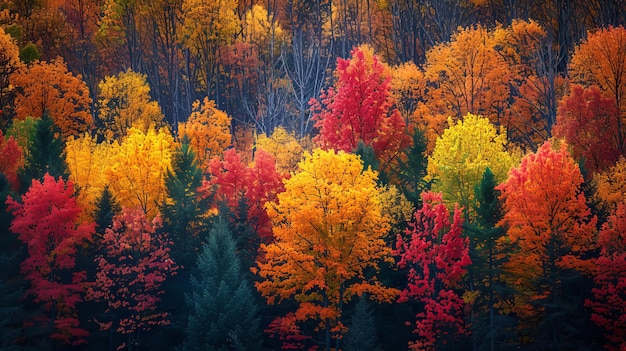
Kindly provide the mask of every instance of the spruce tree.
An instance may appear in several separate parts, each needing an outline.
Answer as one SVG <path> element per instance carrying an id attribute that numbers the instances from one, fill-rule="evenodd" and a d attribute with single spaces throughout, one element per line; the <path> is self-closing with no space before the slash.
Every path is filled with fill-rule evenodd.
<path id="1" fill-rule="evenodd" d="M 42 180 L 44 175 L 48 173 L 55 178 L 62 177 L 67 180 L 67 168 L 63 156 L 64 146 L 58 130 L 51 119 L 46 114 L 41 118 L 37 122 L 33 139 L 30 143 L 28 152 L 26 153 L 25 166 L 19 173 L 20 182 L 23 194 L 29 188 L 33 179 Z"/>
<path id="2" fill-rule="evenodd" d="M 430 189 L 431 183 L 424 180 L 424 178 L 427 174 L 427 166 L 428 162 L 427 151 L 427 141 L 423 131 L 415 127 L 412 136 L 412 145 L 401 152 L 403 153 L 397 159 L 397 164 L 392 168 L 390 178 L 396 179 L 399 188 L 408 200 L 412 202 L 415 208 L 419 208 L 421 203 L 421 193 L 426 190 Z"/>
<path id="3" fill-rule="evenodd" d="M 350 323 L 349 328 L 343 343 L 345 351 L 374 351 L 378 349 L 378 344 L 377 331 L 374 316 L 369 307 L 369 302 L 365 296 L 361 296 L 355 307 L 355 310 Z"/>
<path id="4" fill-rule="evenodd" d="M 252 288 L 241 271 L 240 261 L 237 255 L 235 242 L 230 234 L 226 221 L 219 217 L 209 234 L 207 242 L 202 248 L 197 260 L 198 274 L 191 277 L 192 293 L 186 296 L 187 304 L 191 310 L 187 327 L 185 340 L 181 348 L 182 351 L 195 350 L 259 350 L 260 344 L 259 318 Z"/>
<path id="5" fill-rule="evenodd" d="M 517 348 L 514 341 L 516 320 L 498 310 L 497 303 L 507 296 L 511 296 L 513 292 L 506 284 L 499 279 L 502 273 L 501 266 L 504 260 L 502 255 L 503 247 L 497 242 L 506 232 L 505 228 L 496 226 L 502 217 L 502 211 L 499 199 L 500 192 L 495 189 L 497 185 L 494 174 L 487 167 L 481 181 L 475 188 L 476 208 L 475 206 L 476 221 L 467 227 L 470 239 L 470 254 L 472 261 L 470 269 L 470 287 L 478 293 L 473 306 L 472 336 L 475 350 L 504 350 Z"/>

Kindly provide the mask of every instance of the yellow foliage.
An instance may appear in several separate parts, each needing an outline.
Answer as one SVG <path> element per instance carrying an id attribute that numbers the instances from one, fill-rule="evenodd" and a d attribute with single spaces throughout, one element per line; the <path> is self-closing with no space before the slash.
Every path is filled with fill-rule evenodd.
<path id="1" fill-rule="evenodd" d="M 189 140 L 190 145 L 196 154 L 199 165 L 206 167 L 211 158 L 221 156 L 224 150 L 231 145 L 232 137 L 230 130 L 231 124 L 231 117 L 224 112 L 216 108 L 215 102 L 205 97 L 202 104 L 197 99 L 193 104 L 192 112 L 187 122 L 183 123 L 179 123 L 178 132 L 180 139 L 186 136 Z"/>
<path id="2" fill-rule="evenodd" d="M 276 166 L 276 170 L 282 174 L 287 174 L 296 171 L 298 166 L 298 162 L 302 159 L 303 154 L 306 150 L 296 137 L 294 133 L 289 133 L 282 127 L 277 127 L 269 138 L 266 134 L 258 135 L 256 139 L 256 148 L 264 150 L 275 158 Z"/>
<path id="3" fill-rule="evenodd" d="M 619 203 L 626 199 L 626 159 L 622 156 L 614 166 L 603 172 L 595 175 L 593 179 L 593 183 L 596 189 L 595 198 L 609 208 L 615 207 Z"/>
<path id="4" fill-rule="evenodd" d="M 194 55 L 208 56 L 216 54 L 209 51 L 219 45 L 233 43 L 236 35 L 240 29 L 240 22 L 237 14 L 238 2 L 234 0 L 182 0 L 183 25 L 180 40 L 185 47 L 190 49 Z"/>
<path id="5" fill-rule="evenodd" d="M 274 242 L 261 247 L 265 257 L 257 262 L 262 280 L 256 283 L 257 288 L 270 304 L 286 299 L 294 299 L 301 304 L 295 316 L 300 320 L 317 319 L 322 327 L 328 322 L 333 327 L 337 326 L 341 313 L 341 303 L 348 301 L 355 295 L 367 292 L 374 298 L 381 301 L 392 301 L 397 294 L 398 290 L 382 286 L 375 276 L 366 276 L 365 271 L 377 271 L 379 260 L 393 262 L 391 251 L 384 240 L 390 230 L 390 218 L 384 214 L 382 202 L 382 190 L 376 186 L 377 172 L 370 170 L 363 171 L 363 163 L 357 155 L 316 149 L 299 163 L 299 171 L 285 182 L 285 192 L 278 194 L 278 202 L 265 204 L 273 224 Z"/>
<path id="6" fill-rule="evenodd" d="M 91 219 L 95 209 L 96 201 L 107 182 L 105 172 L 111 148 L 108 143 L 97 143 L 95 138 L 86 133 L 80 136 L 66 140 L 65 155 L 65 159 L 69 172 L 69 179 L 77 186 L 78 192 L 77 200 L 83 211 L 83 218 L 87 219 Z"/>
<path id="7" fill-rule="evenodd" d="M 121 143 L 114 142 L 111 147 L 109 165 L 105 172 L 109 188 L 119 201 L 122 207 L 133 208 L 140 208 L 151 218 L 157 215 L 160 206 L 166 198 L 166 191 L 165 178 L 167 171 L 171 169 L 173 138 L 168 130 L 164 129 L 155 130 L 151 129 L 146 133 L 133 127 L 129 129 L 127 137 L 123 139 Z"/>
<path id="8" fill-rule="evenodd" d="M 109 141 L 116 139 L 123 138 L 131 127 L 137 128 L 145 133 L 151 128 L 161 127 L 163 116 L 161 110 L 157 102 L 152 100 L 150 96 L 150 88 L 146 80 L 146 76 L 130 69 L 115 76 L 105 77 L 99 84 L 99 96 L 98 100 L 99 116 L 104 128 L 100 133 Z"/>
<path id="9" fill-rule="evenodd" d="M 442 136 L 438 138 L 433 153 L 429 158 L 427 179 L 434 179 L 433 192 L 443 192 L 444 200 L 449 203 L 458 203 L 465 207 L 466 214 L 473 212 L 474 200 L 474 188 L 481 180 L 486 168 L 489 167 L 498 183 L 505 180 L 509 170 L 514 164 L 516 160 L 505 150 L 507 142 L 506 133 L 502 128 L 499 134 L 493 125 L 486 118 L 468 113 L 463 120 L 456 122 L 449 118 L 449 128 L 445 130 Z"/>
<path id="10" fill-rule="evenodd" d="M 243 24 L 244 41 L 248 43 L 254 43 L 261 52 L 269 51 L 276 55 L 280 53 L 281 44 L 288 42 L 288 33 L 284 31 L 278 22 L 274 21 L 275 15 L 270 13 L 262 5 L 256 4 L 245 14 L 245 19 Z M 269 50 L 273 48 L 273 52 Z"/>
<path id="11" fill-rule="evenodd" d="M 424 73 L 412 62 L 407 62 L 393 68 L 392 72 L 393 72 L 391 88 L 391 92 L 394 99 L 398 102 L 397 106 L 403 117 L 408 126 L 413 113 L 417 108 L 418 103 L 423 97 L 425 89 Z"/>

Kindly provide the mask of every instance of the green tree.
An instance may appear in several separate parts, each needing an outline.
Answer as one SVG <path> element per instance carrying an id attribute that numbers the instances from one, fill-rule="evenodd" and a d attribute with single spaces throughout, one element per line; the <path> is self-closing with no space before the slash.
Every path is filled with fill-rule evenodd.
<path id="1" fill-rule="evenodd" d="M 100 234 L 104 233 L 105 229 L 110 227 L 112 225 L 114 217 L 121 212 L 121 206 L 117 201 L 107 185 L 103 189 L 100 196 L 96 200 L 96 208 L 93 215 L 96 226 L 96 233 Z"/>
<path id="2" fill-rule="evenodd" d="M 506 229 L 497 225 L 503 215 L 501 205 L 499 201 L 500 191 L 495 190 L 497 183 L 495 177 L 490 168 L 486 168 L 480 183 L 476 185 L 475 190 L 476 206 L 475 204 L 476 221 L 468 226 L 468 235 L 470 239 L 470 257 L 473 264 L 469 267 L 470 277 L 470 288 L 472 292 L 472 336 L 474 344 L 476 350 L 505 350 L 515 348 L 515 319 L 503 312 L 501 307 L 503 299 L 512 295 L 512 290 L 499 278 L 503 272 L 501 266 L 506 260 L 503 250 L 507 248 L 502 244 L 498 242 L 506 233 Z"/>
<path id="3" fill-rule="evenodd" d="M 38 120 L 35 128 L 35 132 L 28 148 L 25 159 L 25 167 L 19 173 L 20 182 L 23 192 L 30 186 L 32 179 L 42 180 L 46 172 L 55 178 L 62 177 L 67 180 L 67 168 L 64 160 L 63 153 L 64 148 L 62 140 L 51 119 L 46 114 L 44 117 Z"/>
<path id="4" fill-rule="evenodd" d="M 405 196 L 416 208 L 420 207 L 421 201 L 421 192 L 431 189 L 432 181 L 426 181 L 428 160 L 427 153 L 427 140 L 424 131 L 416 127 L 411 135 L 412 140 L 411 146 L 404 149 L 398 159 L 397 164 L 392 166 L 389 177 L 393 183 L 397 184 L 399 188 Z"/>
<path id="5" fill-rule="evenodd" d="M 344 351 L 374 351 L 378 349 L 378 341 L 374 315 L 365 296 L 361 296 L 356 304 L 354 313 L 352 316 L 348 331 L 345 337 L 344 344 Z"/>
<path id="6" fill-rule="evenodd" d="M 258 350 L 260 337 L 259 320 L 252 288 L 241 271 L 240 261 L 237 255 L 235 242 L 229 232 L 227 222 L 221 217 L 215 221 L 214 227 L 210 230 L 208 241 L 203 246 L 197 261 L 199 275 L 191 277 L 192 293 L 187 296 L 186 300 L 189 307 L 192 311 L 189 317 L 185 340 L 180 350 Z"/>

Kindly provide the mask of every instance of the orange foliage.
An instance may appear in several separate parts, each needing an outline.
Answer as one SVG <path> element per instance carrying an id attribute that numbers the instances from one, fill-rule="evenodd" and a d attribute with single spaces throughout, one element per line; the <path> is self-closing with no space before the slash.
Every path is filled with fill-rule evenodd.
<path id="1" fill-rule="evenodd" d="M 23 119 L 29 116 L 38 118 L 47 113 L 61 132 L 64 138 L 78 135 L 92 128 L 92 117 L 90 111 L 91 99 L 87 85 L 80 76 L 75 76 L 70 72 L 61 57 L 49 62 L 42 61 L 34 63 L 11 76 L 11 84 L 15 85 L 18 92 L 15 100 L 16 110 L 16 118 Z"/>

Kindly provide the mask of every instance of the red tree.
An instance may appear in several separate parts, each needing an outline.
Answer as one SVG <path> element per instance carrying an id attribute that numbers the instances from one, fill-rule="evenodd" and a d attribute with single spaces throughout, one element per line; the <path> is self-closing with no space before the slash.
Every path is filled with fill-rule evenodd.
<path id="1" fill-rule="evenodd" d="M 405 132 L 405 123 L 399 111 L 394 107 L 395 103 L 391 93 L 391 75 L 387 72 L 384 64 L 374 55 L 369 56 L 360 46 L 352 50 L 350 59 L 337 58 L 337 67 L 335 72 L 337 80 L 334 87 L 330 87 L 326 92 L 321 92 L 320 101 L 312 98 L 310 104 L 319 134 L 314 140 L 324 149 L 333 149 L 351 152 L 356 149 L 359 141 L 372 146 L 377 157 L 382 160 L 383 165 L 388 164 L 396 156 L 399 151 L 411 142 Z"/>
<path id="2" fill-rule="evenodd" d="M 109 322 L 98 321 L 102 330 L 107 330 L 113 326 L 117 332 L 128 336 L 128 347 L 132 349 L 133 341 L 138 331 L 147 330 L 154 326 L 169 324 L 167 313 L 159 312 L 157 306 L 163 291 L 160 286 L 169 277 L 175 274 L 178 267 L 170 258 L 168 247 L 170 243 L 164 234 L 158 230 L 162 225 L 159 215 L 150 222 L 142 210 L 124 209 L 122 213 L 114 217 L 112 226 L 106 230 L 102 240 L 106 254 L 95 259 L 98 269 L 95 283 L 88 290 L 87 299 L 107 302 L 106 313 L 112 316 Z"/>
<path id="3" fill-rule="evenodd" d="M 614 100 L 601 94 L 600 89 L 596 86 L 592 86 L 586 89 L 578 85 L 574 85 L 570 94 L 562 99 L 559 106 L 554 134 L 558 136 L 565 137 L 569 145 L 571 145 L 573 154 L 577 157 L 584 158 L 586 169 L 591 173 L 602 170 L 615 164 L 619 156 L 619 150 L 623 148 L 618 144 L 622 139 L 619 135 L 619 111 L 616 107 Z"/>
<path id="4" fill-rule="evenodd" d="M 274 157 L 262 150 L 257 150 L 254 156 L 254 161 L 250 166 L 246 166 L 242 161 L 240 156 L 233 148 L 224 152 L 222 159 L 216 158 L 212 159 L 209 164 L 209 171 L 213 176 L 210 182 L 206 182 L 200 190 L 206 195 L 210 193 L 215 195 L 215 200 L 225 202 L 233 213 L 238 215 L 238 209 L 244 200 L 247 207 L 247 220 L 261 239 L 265 242 L 271 241 L 272 235 L 271 224 L 264 207 L 265 203 L 269 201 L 276 201 L 276 195 L 285 189 L 282 181 L 287 175 L 282 175 L 276 171 Z"/>
<path id="5" fill-rule="evenodd" d="M 15 217 L 10 228 L 28 248 L 28 256 L 21 265 L 21 271 L 31 285 L 26 294 L 34 297 L 34 302 L 43 304 L 53 322 L 55 330 L 51 338 L 67 344 L 79 344 L 85 342 L 84 338 L 88 335 L 87 331 L 81 328 L 76 313 L 76 305 L 82 301 L 83 285 L 86 278 L 86 272 L 75 272 L 75 258 L 78 246 L 89 240 L 95 230 L 95 223 L 80 223 L 79 218 L 81 209 L 75 200 L 73 182 L 64 182 L 61 178 L 57 181 L 47 173 L 41 182 L 34 180 L 20 203 L 8 196 L 7 203 L 8 207 Z"/>
<path id="6" fill-rule="evenodd" d="M 586 306 L 592 309 L 591 320 L 606 330 L 606 336 L 608 343 L 604 346 L 609 350 L 626 350 L 626 278 L 626 231 L 626 202 L 621 202 L 613 211 L 599 233 L 598 244 L 600 251 L 600 256 L 597 260 L 597 273 L 594 278 L 595 286 L 592 290 L 594 298 L 586 301 Z"/>
<path id="7" fill-rule="evenodd" d="M 18 169 L 23 166 L 23 154 L 22 150 L 15 139 L 12 136 L 5 140 L 2 132 L 0 129 L 0 173 L 4 174 L 13 191 L 18 191 L 19 187 L 19 183 L 17 173 Z"/>
<path id="8" fill-rule="evenodd" d="M 435 350 L 438 343 L 450 338 L 448 334 L 455 331 L 460 334 L 466 333 L 462 314 L 464 303 L 456 290 L 471 261 L 469 255 L 469 243 L 467 238 L 461 238 L 462 226 L 461 210 L 456 205 L 452 223 L 450 213 L 444 204 L 441 193 L 426 192 L 422 194 L 423 207 L 414 214 L 414 219 L 403 235 L 398 233 L 395 254 L 401 256 L 398 264 L 400 268 L 409 268 L 408 285 L 401 293 L 399 302 L 414 300 L 420 301 L 423 309 L 416 315 L 416 328 L 414 332 L 419 336 L 417 341 L 408 343 L 411 350 Z"/>

